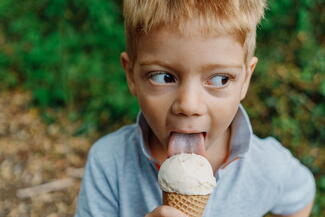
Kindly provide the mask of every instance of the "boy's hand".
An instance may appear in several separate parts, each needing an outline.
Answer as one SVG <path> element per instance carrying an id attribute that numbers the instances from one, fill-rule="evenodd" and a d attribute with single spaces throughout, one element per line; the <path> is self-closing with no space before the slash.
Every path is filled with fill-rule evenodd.
<path id="1" fill-rule="evenodd" d="M 147 217 L 189 217 L 183 213 L 175 208 L 170 206 L 164 205 L 163 205 L 156 208 L 151 212 L 144 216 Z"/>

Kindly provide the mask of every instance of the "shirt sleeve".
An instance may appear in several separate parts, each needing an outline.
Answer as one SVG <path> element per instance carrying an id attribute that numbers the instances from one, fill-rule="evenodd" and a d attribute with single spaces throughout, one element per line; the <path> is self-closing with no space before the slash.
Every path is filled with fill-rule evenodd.
<path id="1" fill-rule="evenodd" d="M 280 186 L 278 199 L 273 207 L 271 211 L 273 214 L 282 215 L 288 215 L 293 214 L 299 211 L 305 207 L 311 202 L 313 201 L 315 194 L 315 181 L 313 176 L 309 169 L 302 164 L 295 158 L 292 155 L 292 154 L 277 141 L 274 139 L 272 139 L 272 143 L 278 151 L 280 160 L 279 158 L 278 163 L 282 164 L 280 165 L 281 171 L 279 171 L 279 176 Z"/>
<path id="2" fill-rule="evenodd" d="M 99 158 L 97 157 L 96 144 L 94 144 L 89 153 L 88 158 L 86 165 L 78 200 L 77 208 L 75 217 L 116 217 L 119 215 L 118 210 L 118 201 L 116 191 L 116 183 L 114 183 L 114 177 L 116 177 L 113 166 L 108 165 L 104 168 L 103 164 L 101 163 Z"/>

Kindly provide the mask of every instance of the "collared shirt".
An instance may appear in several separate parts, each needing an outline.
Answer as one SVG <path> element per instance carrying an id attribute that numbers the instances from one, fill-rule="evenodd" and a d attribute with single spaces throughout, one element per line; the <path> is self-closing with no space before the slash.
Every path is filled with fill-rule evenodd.
<path id="1" fill-rule="evenodd" d="M 269 212 L 282 215 L 288 215 L 299 211 L 313 200 L 315 193 L 315 181 L 310 171 L 295 158 L 278 141 L 273 138 L 260 139 L 253 134 L 251 125 L 244 108 L 240 106 L 231 125 L 230 155 L 227 161 L 216 173 L 217 185 L 210 197 L 204 213 L 205 217 L 260 217 Z M 151 155 L 147 146 L 149 126 L 140 111 L 136 124 L 126 126 L 98 140 L 92 147 L 89 153 L 78 201 L 76 217 L 112 217 L 116 216 L 127 217 L 142 217 L 146 214 L 162 204 L 162 193 L 159 187 L 157 178 L 158 172 L 157 163 Z"/>

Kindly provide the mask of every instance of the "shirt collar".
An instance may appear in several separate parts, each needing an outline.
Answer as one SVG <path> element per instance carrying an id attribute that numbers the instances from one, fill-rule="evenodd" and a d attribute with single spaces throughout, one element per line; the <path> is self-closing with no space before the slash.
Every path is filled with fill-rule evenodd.
<path id="1" fill-rule="evenodd" d="M 230 155 L 227 161 L 224 165 L 225 166 L 227 165 L 234 160 L 238 158 L 243 158 L 248 151 L 250 146 L 251 140 L 253 133 L 251 124 L 248 116 L 243 106 L 240 104 L 237 112 L 232 122 L 231 127 L 231 131 L 230 146 L 231 150 Z"/>
<path id="2" fill-rule="evenodd" d="M 225 164 L 226 165 L 238 158 L 242 158 L 248 152 L 251 141 L 252 135 L 253 134 L 251 124 L 248 116 L 243 106 L 240 104 L 237 112 L 232 122 L 231 127 L 231 134 L 230 143 L 231 151 L 227 161 Z M 140 111 L 137 117 L 137 128 L 139 132 L 139 137 L 141 149 L 142 153 L 150 160 L 155 161 L 153 162 L 158 163 L 152 156 L 148 147 L 146 144 L 148 144 L 149 127 L 144 117 L 142 112 Z"/>

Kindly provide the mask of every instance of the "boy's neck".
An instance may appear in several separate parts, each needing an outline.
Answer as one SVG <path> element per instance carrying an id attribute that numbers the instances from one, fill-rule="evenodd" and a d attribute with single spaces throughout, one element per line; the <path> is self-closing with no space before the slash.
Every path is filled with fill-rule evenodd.
<path id="1" fill-rule="evenodd" d="M 220 166 L 224 164 L 229 156 L 230 152 L 230 147 L 231 127 L 228 127 L 228 128 L 221 138 L 217 141 L 216 140 L 216 144 L 208 148 L 207 153 L 207 158 L 210 163 L 212 166 L 214 172 L 218 170 Z M 148 146 L 152 156 L 161 164 L 167 159 L 167 151 L 160 143 L 149 127 L 148 144 L 149 142 Z"/>
<path id="2" fill-rule="evenodd" d="M 229 126 L 226 131 L 221 138 L 217 141 L 216 140 L 216 144 L 207 149 L 207 158 L 210 163 L 212 166 L 214 172 L 216 172 L 222 165 L 226 163 L 228 158 L 230 154 L 230 146 L 231 130 L 231 126 Z"/>
<path id="3" fill-rule="evenodd" d="M 148 136 L 148 146 L 152 156 L 157 160 L 160 165 L 166 160 L 168 156 L 167 154 L 167 150 L 162 146 L 157 138 L 149 127 Z"/>

